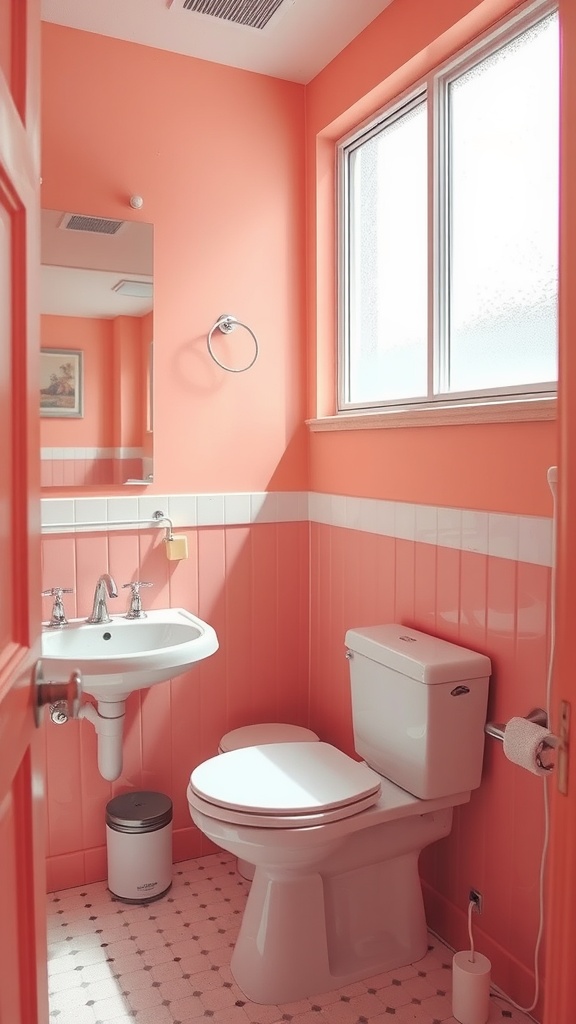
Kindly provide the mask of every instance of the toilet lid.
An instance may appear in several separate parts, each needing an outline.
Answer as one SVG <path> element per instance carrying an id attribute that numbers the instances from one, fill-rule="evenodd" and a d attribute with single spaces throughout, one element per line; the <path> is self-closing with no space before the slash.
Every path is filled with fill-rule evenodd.
<path id="1" fill-rule="evenodd" d="M 336 748 L 326 743 L 297 742 L 269 744 L 244 748 L 223 753 L 199 765 L 191 774 L 190 790 L 207 803 L 246 814 L 280 816 L 316 815 L 338 809 L 340 817 L 352 814 L 377 801 L 380 790 L 380 776 L 366 765 L 355 761 Z"/>
<path id="2" fill-rule="evenodd" d="M 287 742 L 318 741 L 318 736 L 313 731 L 304 727 L 283 723 L 259 723 L 237 728 L 228 732 L 221 738 L 219 747 L 222 752 L 234 750 L 244 747 L 272 743 Z"/>

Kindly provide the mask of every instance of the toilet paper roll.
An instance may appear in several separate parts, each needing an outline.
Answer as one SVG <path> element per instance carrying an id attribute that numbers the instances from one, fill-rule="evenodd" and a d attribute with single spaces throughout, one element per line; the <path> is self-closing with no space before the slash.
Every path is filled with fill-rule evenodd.
<path id="1" fill-rule="evenodd" d="M 546 775 L 553 767 L 552 753 L 551 749 L 545 746 L 545 742 L 551 738 L 551 733 L 545 728 L 525 718 L 513 718 L 505 725 L 503 743 L 505 756 L 514 763 L 537 775 Z"/>
<path id="2" fill-rule="evenodd" d="M 461 1024 L 486 1024 L 489 1016 L 490 977 L 491 965 L 490 960 L 482 954 L 467 950 L 454 953 L 452 965 L 452 1010 L 454 1018 Z"/>

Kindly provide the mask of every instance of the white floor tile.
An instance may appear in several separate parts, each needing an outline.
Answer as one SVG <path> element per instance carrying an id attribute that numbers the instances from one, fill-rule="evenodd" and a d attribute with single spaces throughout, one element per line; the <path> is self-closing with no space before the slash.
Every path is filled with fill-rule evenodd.
<path id="1" fill-rule="evenodd" d="M 217 854 L 175 866 L 172 890 L 162 900 L 146 905 L 128 905 L 112 898 L 103 882 L 53 894 L 48 896 L 50 1024 L 191 1024 L 195 1021 L 216 1024 L 359 1024 L 455 1024 L 451 1004 L 451 951 L 432 935 L 428 954 L 415 964 L 382 973 L 343 988 L 280 1006 L 263 1006 L 247 1000 L 230 973 L 230 959 L 240 925 L 249 884 L 236 873 L 233 860 L 226 854 Z M 529 1018 L 502 1000 L 491 1001 L 490 1024 L 529 1024 Z"/>

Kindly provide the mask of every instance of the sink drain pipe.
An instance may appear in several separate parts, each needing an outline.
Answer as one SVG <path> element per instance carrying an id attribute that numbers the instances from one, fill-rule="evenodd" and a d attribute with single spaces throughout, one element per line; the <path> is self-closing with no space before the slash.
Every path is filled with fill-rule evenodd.
<path id="1" fill-rule="evenodd" d="M 103 778 L 109 781 L 114 781 L 121 775 L 123 762 L 122 751 L 123 728 L 125 716 L 125 701 L 112 702 L 98 701 L 97 709 L 92 703 L 84 703 L 79 710 L 78 717 L 87 719 L 95 728 L 98 740 L 98 765 L 99 771 Z"/>

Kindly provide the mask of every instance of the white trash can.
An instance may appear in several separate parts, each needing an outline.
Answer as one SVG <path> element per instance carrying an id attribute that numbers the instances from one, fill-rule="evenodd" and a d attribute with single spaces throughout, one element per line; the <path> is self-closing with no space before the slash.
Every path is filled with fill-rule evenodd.
<path id="1" fill-rule="evenodd" d="M 154 791 L 126 792 L 110 800 L 106 806 L 107 859 L 108 867 L 108 888 L 115 897 L 128 903 L 146 903 L 160 898 L 169 890 L 172 883 L 172 802 L 168 796 Z"/>

